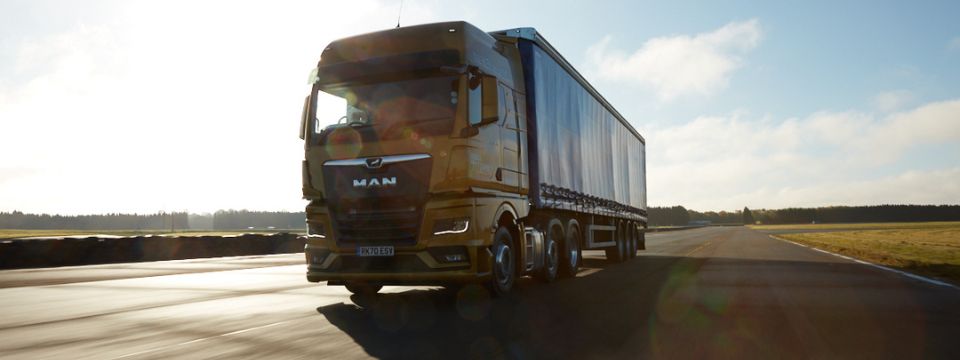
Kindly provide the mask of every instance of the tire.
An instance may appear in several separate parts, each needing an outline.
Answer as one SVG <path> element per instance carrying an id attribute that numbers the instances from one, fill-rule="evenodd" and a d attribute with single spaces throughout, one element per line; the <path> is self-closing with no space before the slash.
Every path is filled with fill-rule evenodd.
<path id="1" fill-rule="evenodd" d="M 544 241 L 544 266 L 537 272 L 536 277 L 538 280 L 549 283 L 555 280 L 558 275 L 560 264 L 560 245 L 564 240 L 565 236 L 562 230 L 562 226 L 560 222 L 556 220 L 552 220 L 549 224 Z"/>
<path id="2" fill-rule="evenodd" d="M 580 245 L 581 232 L 578 226 L 570 224 L 567 229 L 564 240 L 560 247 L 561 252 L 560 257 L 559 272 L 559 276 L 565 278 L 571 278 L 576 276 L 582 261 L 582 251 Z"/>
<path id="3" fill-rule="evenodd" d="M 639 228 L 638 231 L 639 231 L 638 236 L 638 250 L 646 250 L 645 241 L 645 235 L 646 233 L 645 228 Z"/>
<path id="4" fill-rule="evenodd" d="M 630 223 L 629 228 L 630 238 L 628 250 L 628 258 L 632 259 L 636 258 L 638 249 L 639 235 L 639 231 L 637 225 L 634 223 Z"/>
<path id="5" fill-rule="evenodd" d="M 347 290 L 354 294 L 361 295 L 373 295 L 377 293 L 382 289 L 382 285 L 373 285 L 365 283 L 353 282 L 346 282 L 345 286 Z"/>
<path id="6" fill-rule="evenodd" d="M 607 260 L 614 263 L 618 263 L 626 260 L 626 256 L 627 252 L 626 247 L 625 225 L 621 222 L 617 222 L 614 234 L 615 246 L 605 249 L 605 253 Z"/>
<path id="7" fill-rule="evenodd" d="M 512 235 L 507 227 L 501 225 L 496 231 L 492 248 L 491 267 L 491 277 L 487 286 L 493 296 L 503 296 L 507 294 L 511 291 L 517 277 L 516 254 Z"/>

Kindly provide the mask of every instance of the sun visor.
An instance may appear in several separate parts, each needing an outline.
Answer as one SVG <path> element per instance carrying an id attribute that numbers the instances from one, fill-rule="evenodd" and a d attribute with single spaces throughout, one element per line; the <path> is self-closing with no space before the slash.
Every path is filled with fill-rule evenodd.
<path id="1" fill-rule="evenodd" d="M 453 67 L 460 66 L 460 55 L 459 51 L 452 49 L 438 50 L 373 58 L 352 62 L 344 62 L 326 65 L 321 62 L 317 81 L 322 85 L 344 83 L 364 78 L 375 77 L 379 75 L 412 73 L 435 70 L 445 67 Z"/>

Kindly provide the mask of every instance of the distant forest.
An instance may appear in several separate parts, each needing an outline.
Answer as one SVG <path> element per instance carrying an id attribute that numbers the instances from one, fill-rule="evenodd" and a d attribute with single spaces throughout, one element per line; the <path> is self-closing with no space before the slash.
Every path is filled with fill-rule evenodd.
<path id="1" fill-rule="evenodd" d="M 960 221 L 960 205 L 879 205 L 877 206 L 844 206 L 809 208 L 765 209 L 753 210 L 747 209 L 730 212 L 700 212 L 679 206 L 669 207 L 653 207 L 648 209 L 650 226 L 681 226 L 693 223 L 734 224 L 750 223 L 775 224 L 830 223 L 895 222 L 942 221 Z"/>
<path id="2" fill-rule="evenodd" d="M 239 210 L 222 210 L 211 214 L 192 214 L 183 212 L 144 214 L 115 214 L 70 216 L 39 214 L 28 214 L 16 211 L 9 213 L 0 211 L 0 228 L 11 229 L 60 229 L 83 230 L 219 230 L 266 229 L 270 228 L 299 230 L 305 228 L 305 212 L 270 212 Z"/>
<path id="3" fill-rule="evenodd" d="M 40 214 L 28 214 L 20 212 L 0 212 L 0 229 L 61 229 L 84 230 L 192 230 L 240 230 L 252 228 L 257 229 L 304 229 L 306 215 L 302 212 L 271 212 L 240 210 L 222 210 L 212 214 L 193 214 L 184 212 L 143 214 L 117 214 L 69 216 Z M 648 211 L 651 226 L 680 226 L 698 223 L 727 224 L 759 223 L 764 224 L 887 222 L 942 221 L 960 221 L 960 205 L 881 205 L 872 206 L 769 209 L 750 210 L 746 208 L 737 211 L 703 212 L 687 209 L 682 206 L 666 207 L 650 207 Z"/>

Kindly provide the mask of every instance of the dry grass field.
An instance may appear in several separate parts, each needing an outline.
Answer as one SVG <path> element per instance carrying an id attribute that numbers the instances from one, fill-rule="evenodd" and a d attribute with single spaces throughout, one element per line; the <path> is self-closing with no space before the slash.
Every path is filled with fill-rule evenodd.
<path id="1" fill-rule="evenodd" d="M 776 235 L 788 240 L 872 262 L 950 281 L 960 284 L 960 222 L 929 222 L 925 223 L 836 224 L 753 226 L 756 230 L 825 230 L 821 232 L 789 233 Z"/>
<path id="2" fill-rule="evenodd" d="M 960 222 L 896 222 L 894 223 L 841 223 L 819 224 L 797 224 L 775 225 L 749 225 L 750 228 L 757 230 L 872 230 L 895 229 L 926 229 L 949 228 L 956 228 L 960 227 Z"/>

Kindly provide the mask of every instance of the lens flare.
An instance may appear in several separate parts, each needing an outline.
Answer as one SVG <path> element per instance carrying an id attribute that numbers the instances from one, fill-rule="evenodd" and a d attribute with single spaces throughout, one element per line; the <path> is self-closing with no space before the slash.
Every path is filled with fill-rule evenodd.
<path id="1" fill-rule="evenodd" d="M 325 150 L 331 159 L 345 159 L 358 157 L 363 148 L 363 141 L 360 134 L 355 130 L 349 127 L 341 127 L 335 129 L 327 136 L 327 140 L 325 146 Z"/>

